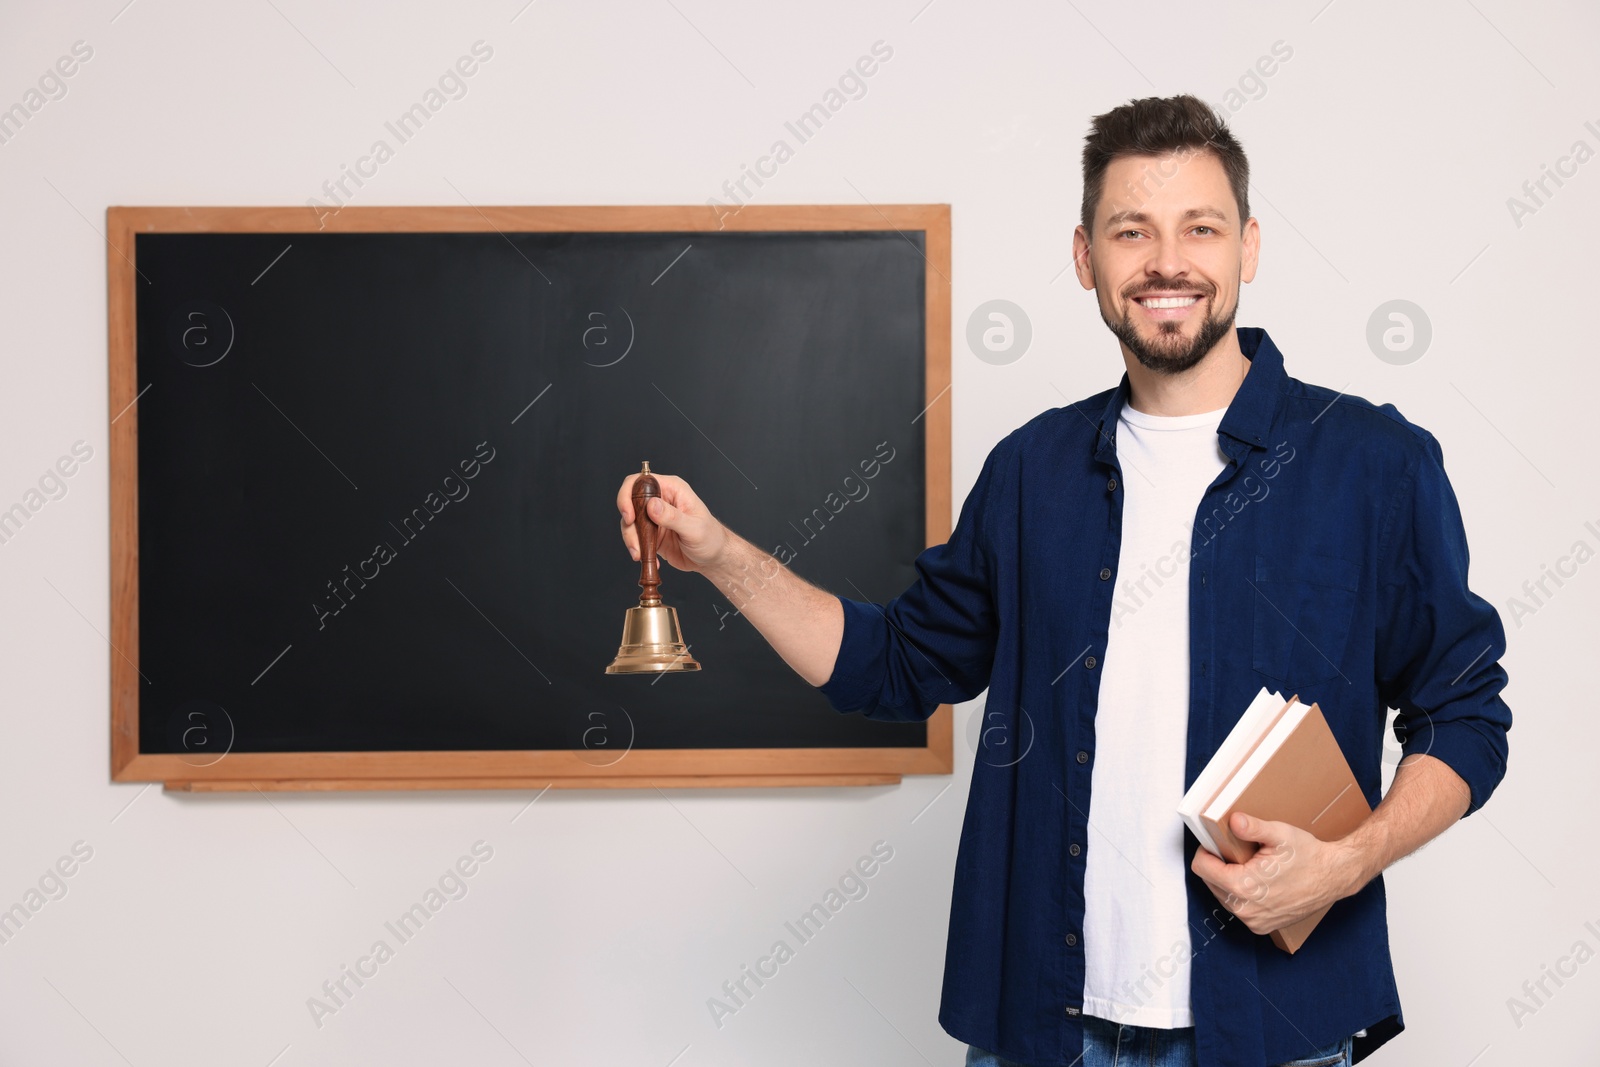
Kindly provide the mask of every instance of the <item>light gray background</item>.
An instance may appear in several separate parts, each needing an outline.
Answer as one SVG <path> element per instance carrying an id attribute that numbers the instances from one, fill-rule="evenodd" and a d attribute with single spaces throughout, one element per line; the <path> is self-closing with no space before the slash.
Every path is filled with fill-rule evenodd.
<path id="1" fill-rule="evenodd" d="M 701 204 L 753 162 L 878 39 L 894 56 L 757 194 L 755 203 L 951 202 L 953 209 L 955 500 L 962 500 L 991 444 L 1039 411 L 1115 384 L 1122 364 L 1093 302 L 1068 271 L 1087 119 L 1131 97 L 1191 91 L 1217 104 L 1279 40 L 1294 50 L 1230 117 L 1253 162 L 1252 204 L 1263 231 L 1260 275 L 1244 292 L 1240 323 L 1268 327 L 1294 376 L 1395 405 L 1440 438 L 1473 545 L 1472 585 L 1501 609 L 1510 637 L 1511 771 L 1489 806 L 1389 873 L 1393 950 L 1409 1031 L 1370 1062 L 1440 1067 L 1587 1062 L 1600 1035 L 1600 963 L 1588 962 L 1518 1027 L 1506 1001 L 1581 940 L 1600 950 L 1595 769 L 1594 658 L 1600 563 L 1588 562 L 1533 614 L 1512 625 L 1507 601 L 1581 539 L 1600 549 L 1593 438 L 1598 161 L 1591 161 L 1518 227 L 1506 201 L 1580 139 L 1600 150 L 1593 5 L 1470 0 L 1458 3 L 1124 4 L 822 3 L 775 9 L 724 0 L 327 6 L 298 0 L 12 3 L 0 15 L 0 106 L 10 106 L 78 39 L 95 54 L 0 152 L 0 309 L 7 385 L 0 397 L 0 507 L 10 507 L 79 438 L 95 455 L 0 553 L 0 707 L 5 721 L 0 907 L 14 903 L 79 839 L 94 856 L 0 953 L 0 1062 L 104 1064 L 959 1064 L 963 1050 L 936 1023 L 951 874 L 973 754 L 963 739 L 978 703 L 959 708 L 954 778 L 912 778 L 894 789 L 737 791 L 501 794 L 184 797 L 108 781 L 108 504 L 104 210 L 108 204 L 302 205 L 481 38 L 494 56 L 355 196 L 354 204 Z M 305 1004 L 479 838 L 495 849 L 470 886 L 318 1029 Z M 706 1004 L 880 838 L 895 858 L 730 1021 L 714 1027 Z M 1414 301 L 1432 320 L 1432 347 L 1409 366 L 1381 362 L 1365 342 L 1369 314 L 1393 298 Z M 964 344 L 969 314 L 993 298 L 1023 307 L 1033 326 L 1030 350 L 1011 363 L 980 360 Z"/>

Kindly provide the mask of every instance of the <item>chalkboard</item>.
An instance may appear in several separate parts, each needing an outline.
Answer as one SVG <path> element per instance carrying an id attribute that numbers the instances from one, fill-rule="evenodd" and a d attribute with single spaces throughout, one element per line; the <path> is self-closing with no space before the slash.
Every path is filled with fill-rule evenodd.
<path id="1" fill-rule="evenodd" d="M 663 566 L 663 588 L 701 672 L 643 676 L 606 676 L 640 573 L 620 541 L 615 492 L 642 465 L 687 479 L 720 519 L 808 579 L 842 595 L 884 602 L 913 582 L 915 555 L 948 536 L 948 209 L 936 207 L 750 209 L 728 220 L 694 208 L 350 209 L 320 221 L 297 209 L 110 208 L 113 540 L 113 777 L 216 787 L 338 788 L 891 781 L 902 772 L 949 772 L 949 708 L 925 723 L 891 723 L 835 713 L 706 579 Z"/>

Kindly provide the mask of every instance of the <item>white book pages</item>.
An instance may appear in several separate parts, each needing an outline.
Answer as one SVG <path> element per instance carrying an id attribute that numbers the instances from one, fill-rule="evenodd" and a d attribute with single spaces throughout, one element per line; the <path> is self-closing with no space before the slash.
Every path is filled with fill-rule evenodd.
<path id="1" fill-rule="evenodd" d="M 1272 716 L 1285 704 L 1282 694 L 1262 688 L 1242 715 L 1181 800 L 1178 811 L 1187 826 L 1203 846 L 1215 854 L 1221 854 L 1216 844 L 1199 820 L 1201 810 L 1222 785 L 1232 769 L 1243 759 L 1245 754 L 1270 728 Z"/>

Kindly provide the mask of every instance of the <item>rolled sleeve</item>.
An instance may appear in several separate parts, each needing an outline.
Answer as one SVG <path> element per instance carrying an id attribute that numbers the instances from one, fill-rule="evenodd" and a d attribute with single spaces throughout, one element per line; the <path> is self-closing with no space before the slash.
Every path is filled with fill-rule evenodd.
<path id="1" fill-rule="evenodd" d="M 1383 538 L 1378 609 L 1378 686 L 1386 705 L 1399 710 L 1393 729 L 1405 756 L 1427 754 L 1442 760 L 1463 779 L 1471 791 L 1466 816 L 1481 808 L 1504 776 L 1512 714 L 1500 695 L 1508 676 L 1499 662 L 1507 647 L 1504 626 L 1494 607 L 1468 587 L 1469 554 L 1459 506 L 1444 469 L 1440 446 L 1427 434 L 1407 478 L 1401 483 Z"/>
<path id="2" fill-rule="evenodd" d="M 999 632 L 992 587 L 993 557 L 984 534 L 997 454 L 992 451 L 963 507 L 950 541 L 924 550 L 913 563 L 918 578 L 906 591 L 884 605 L 838 597 L 845 617 L 841 647 L 830 679 L 817 688 L 837 712 L 863 712 L 867 717 L 903 721 L 926 720 L 941 703 L 967 701 L 988 687 Z"/>

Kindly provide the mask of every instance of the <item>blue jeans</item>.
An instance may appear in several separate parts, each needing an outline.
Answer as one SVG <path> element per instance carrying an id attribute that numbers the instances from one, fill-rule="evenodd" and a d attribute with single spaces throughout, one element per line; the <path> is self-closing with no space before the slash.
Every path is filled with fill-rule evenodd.
<path id="1" fill-rule="evenodd" d="M 1084 1053 L 1073 1067 L 1195 1067 L 1194 1028 L 1163 1029 L 1120 1024 L 1092 1016 L 1084 1015 Z M 1328 1047 L 1285 1063 L 1279 1067 L 1351 1067 L 1352 1038 L 1344 1038 Z M 1029 1066 L 969 1045 L 965 1061 L 966 1067 L 1025 1067 Z"/>

